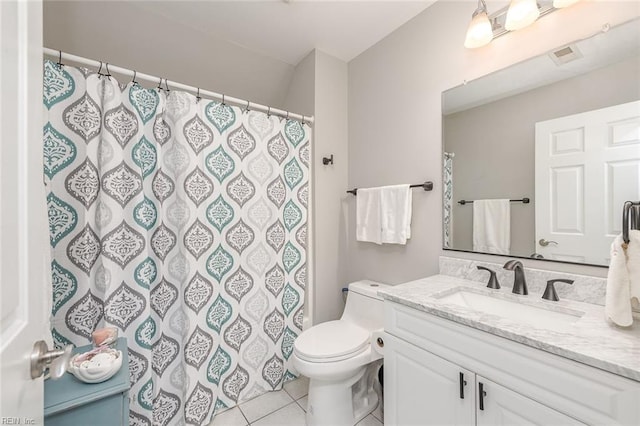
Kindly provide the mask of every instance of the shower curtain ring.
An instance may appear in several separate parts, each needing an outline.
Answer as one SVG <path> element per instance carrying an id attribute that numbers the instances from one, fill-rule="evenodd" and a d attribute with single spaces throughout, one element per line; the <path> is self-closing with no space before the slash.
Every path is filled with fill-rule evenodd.
<path id="1" fill-rule="evenodd" d="M 57 64 L 60 69 L 63 66 L 62 61 L 62 52 L 60 49 L 59 54 L 59 60 Z"/>
<path id="2" fill-rule="evenodd" d="M 197 104 L 201 99 L 200 94 L 200 89 L 199 86 L 197 89 L 196 100 Z"/>
<path id="3" fill-rule="evenodd" d="M 137 74 L 136 70 L 133 70 L 134 73 L 132 81 L 132 84 L 136 85 L 138 84 L 136 80 L 136 76 Z"/>
<path id="4" fill-rule="evenodd" d="M 306 116 L 302 115 L 302 126 L 306 125 L 305 124 L 305 117 Z"/>
<path id="5" fill-rule="evenodd" d="M 222 105 L 225 106 L 226 106 L 225 100 L 225 96 L 226 95 L 222 94 Z"/>
<path id="6" fill-rule="evenodd" d="M 107 77 L 111 77 L 111 75 L 108 67 L 109 65 L 109 63 L 106 63 L 106 75 Z"/>
<path id="7" fill-rule="evenodd" d="M 170 90 L 168 86 L 168 82 L 167 78 L 164 79 L 165 81 L 166 92 L 169 93 L 170 91 Z"/>
<path id="8" fill-rule="evenodd" d="M 244 111 L 249 112 L 250 110 L 250 101 L 247 101 L 247 102 L 246 110 Z"/>
<path id="9" fill-rule="evenodd" d="M 270 110 L 271 108 L 272 107 L 268 106 L 267 116 L 270 118 L 271 116 Z"/>
<path id="10" fill-rule="evenodd" d="M 286 115 L 286 119 L 288 122 L 289 118 L 289 111 L 287 111 Z"/>
<path id="11" fill-rule="evenodd" d="M 162 90 L 161 83 L 162 85 L 162 77 L 159 78 L 159 83 L 157 87 L 158 90 Z"/>
<path id="12" fill-rule="evenodd" d="M 100 60 L 100 65 L 98 71 L 98 75 L 101 76 L 102 76 L 101 71 L 103 66 L 103 62 L 101 61 Z"/>

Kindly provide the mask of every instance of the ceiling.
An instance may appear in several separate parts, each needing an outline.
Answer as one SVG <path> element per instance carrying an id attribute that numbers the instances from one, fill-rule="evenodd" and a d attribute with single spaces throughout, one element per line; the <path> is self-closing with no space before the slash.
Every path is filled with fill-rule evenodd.
<path id="1" fill-rule="evenodd" d="M 151 1 L 135 2 L 136 7 L 159 14 L 213 37 L 225 40 L 257 53 L 276 59 L 291 65 L 297 65 L 309 52 L 315 48 L 347 62 L 354 58 L 433 4 L 437 0 L 414 0 L 410 1 L 394 0 L 385 1 L 341 0 L 258 0 L 250 1 L 242 0 L 182 1 Z"/>

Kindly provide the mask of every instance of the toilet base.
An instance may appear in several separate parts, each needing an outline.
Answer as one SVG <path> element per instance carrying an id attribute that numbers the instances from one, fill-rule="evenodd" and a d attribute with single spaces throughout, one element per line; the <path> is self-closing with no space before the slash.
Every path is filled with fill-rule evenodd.
<path id="1" fill-rule="evenodd" d="M 379 383 L 377 377 L 377 372 L 383 360 L 378 360 L 362 367 L 348 380 L 337 383 L 324 381 L 312 378 L 310 380 L 306 418 L 306 426 L 353 426 L 373 411 L 380 402 L 378 395 Z"/>

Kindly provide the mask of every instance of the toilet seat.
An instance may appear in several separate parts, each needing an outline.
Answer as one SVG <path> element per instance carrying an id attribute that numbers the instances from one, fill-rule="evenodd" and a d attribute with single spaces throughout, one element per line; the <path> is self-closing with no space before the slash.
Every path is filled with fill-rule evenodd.
<path id="1" fill-rule="evenodd" d="M 323 323 L 315 326 L 302 333 L 296 340 L 294 344 L 294 351 L 297 356 L 302 359 L 311 362 L 330 362 L 343 360 L 351 357 L 365 350 L 369 344 L 370 337 L 370 333 L 366 330 L 350 322 L 341 320 L 336 320 Z"/>

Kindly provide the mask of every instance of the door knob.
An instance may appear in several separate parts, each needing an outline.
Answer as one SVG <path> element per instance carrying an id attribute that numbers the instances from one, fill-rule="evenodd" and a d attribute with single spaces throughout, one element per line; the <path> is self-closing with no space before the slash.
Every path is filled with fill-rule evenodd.
<path id="1" fill-rule="evenodd" d="M 553 241 L 547 240 L 543 238 L 539 240 L 539 244 L 544 247 L 546 247 L 551 244 L 557 245 L 559 244 L 555 241 Z"/>
<path id="2" fill-rule="evenodd" d="M 31 378 L 35 379 L 41 376 L 47 367 L 49 368 L 51 377 L 53 380 L 60 378 L 66 371 L 73 347 L 72 345 L 68 345 L 63 349 L 56 350 L 56 349 L 50 351 L 45 341 L 42 340 L 35 342 L 31 356 Z"/>

